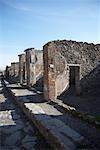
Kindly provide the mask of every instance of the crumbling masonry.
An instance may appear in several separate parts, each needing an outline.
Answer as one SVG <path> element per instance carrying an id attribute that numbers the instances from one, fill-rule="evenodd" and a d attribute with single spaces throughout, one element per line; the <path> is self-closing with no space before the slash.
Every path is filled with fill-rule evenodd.
<path id="1" fill-rule="evenodd" d="M 94 76 L 91 73 L 94 68 L 98 67 L 100 59 L 100 46 L 99 44 L 95 45 L 91 43 L 91 44 L 81 42 L 62 40 L 64 41 L 53 41 L 46 44 L 43 48 L 44 70 L 44 96 L 46 100 L 51 100 L 49 99 L 55 100 L 57 97 L 59 95 L 64 91 L 69 89 L 72 85 L 74 82 L 76 93 L 76 94 L 80 95 L 81 91 L 88 87 L 88 85 L 91 86 L 92 80 Z M 91 79 L 90 77 L 91 75 Z"/>
<path id="2" fill-rule="evenodd" d="M 100 82 L 100 44 L 95 45 L 92 43 L 89 44 L 85 42 L 84 44 L 83 42 L 69 41 L 65 40 L 61 41 L 57 40 L 59 41 L 53 41 L 48 43 L 43 46 L 43 51 L 41 50 L 37 50 L 33 48 L 26 49 L 24 54 L 19 55 L 19 63 L 11 63 L 11 67 L 6 68 L 6 73 L 5 71 L 6 76 L 8 75 L 12 78 L 14 78 L 14 82 L 19 75 L 19 81 L 22 86 L 25 82 L 29 88 L 35 85 L 37 81 L 43 77 L 44 94 L 44 98 L 47 100 L 56 100 L 57 96 L 61 95 L 64 91 L 68 91 L 71 87 L 74 87 L 74 90 L 78 96 L 86 90 L 91 88 L 92 87 L 99 87 L 95 85 L 98 85 Z"/>

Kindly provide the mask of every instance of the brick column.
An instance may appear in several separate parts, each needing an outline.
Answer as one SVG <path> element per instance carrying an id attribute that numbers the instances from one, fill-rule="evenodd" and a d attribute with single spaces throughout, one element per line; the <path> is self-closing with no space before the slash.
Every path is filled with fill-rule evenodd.
<path id="1" fill-rule="evenodd" d="M 22 84 L 23 86 L 24 81 L 24 77 L 25 69 L 24 71 L 25 67 L 25 54 L 21 54 L 17 56 L 19 56 L 19 78 L 20 84 Z"/>
<path id="2" fill-rule="evenodd" d="M 55 100 L 57 96 L 57 89 L 55 80 L 56 80 L 55 65 L 54 59 L 55 53 L 55 48 L 51 46 L 48 47 L 48 45 L 44 45 L 43 50 L 43 55 L 44 71 L 44 98 L 47 100 Z"/>
<path id="3" fill-rule="evenodd" d="M 27 78 L 27 86 L 29 87 L 33 86 L 36 82 L 35 69 L 35 60 L 36 62 L 35 57 L 35 52 L 34 48 L 29 48 L 31 49 L 27 49 L 25 50 L 26 54 L 26 72 L 27 76 L 26 74 Z"/>

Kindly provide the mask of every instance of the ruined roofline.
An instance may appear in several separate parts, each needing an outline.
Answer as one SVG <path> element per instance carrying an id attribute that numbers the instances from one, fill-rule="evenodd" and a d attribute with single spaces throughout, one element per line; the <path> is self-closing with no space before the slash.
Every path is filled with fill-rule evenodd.
<path id="1" fill-rule="evenodd" d="M 15 62 L 11 62 L 11 64 L 15 64 Z"/>
<path id="2" fill-rule="evenodd" d="M 19 56 L 26 55 L 23 53 L 21 54 L 17 55 Z"/>
<path id="3" fill-rule="evenodd" d="M 9 68 L 12 66 L 7 66 Z"/>
<path id="4" fill-rule="evenodd" d="M 7 65 L 6 65 L 6 67 L 12 67 Z"/>
<path id="5" fill-rule="evenodd" d="M 35 48 L 28 48 L 24 50 L 24 52 L 34 49 L 35 51 Z"/>
<path id="6" fill-rule="evenodd" d="M 84 44 L 96 46 L 100 46 L 99 42 L 98 44 L 97 44 L 85 42 L 78 41 L 70 40 L 53 40 L 55 41 L 50 41 L 43 46 L 48 45 L 52 43 L 56 43 L 54 44 L 60 43 L 64 44 L 65 43 L 71 43 L 82 44 L 83 45 Z"/>
<path id="7" fill-rule="evenodd" d="M 11 62 L 11 64 L 18 64 L 20 62 Z"/>
<path id="8" fill-rule="evenodd" d="M 42 49 L 43 50 L 32 48 L 27 48 L 29 49 L 25 49 L 24 52 L 29 51 L 27 50 L 32 50 L 33 49 L 38 52 L 42 52 L 44 50 Z"/>
<path id="9" fill-rule="evenodd" d="M 24 52 L 31 51 L 29 50 L 33 50 L 38 54 L 39 53 L 43 53 L 43 50 L 41 50 L 33 48 L 27 48 L 29 49 L 25 49 Z"/>

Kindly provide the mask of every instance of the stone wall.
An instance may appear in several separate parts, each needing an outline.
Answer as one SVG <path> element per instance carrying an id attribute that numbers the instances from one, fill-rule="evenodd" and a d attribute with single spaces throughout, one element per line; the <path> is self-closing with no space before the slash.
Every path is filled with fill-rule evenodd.
<path id="1" fill-rule="evenodd" d="M 11 64 L 11 76 L 12 78 L 15 74 L 15 63 L 13 61 Z"/>
<path id="2" fill-rule="evenodd" d="M 35 50 L 34 48 L 29 48 L 31 49 L 27 49 L 25 50 L 26 54 L 26 69 L 27 79 L 27 83 L 28 87 L 32 86 L 37 83 L 35 82 L 40 79 L 43 75 L 43 51 L 39 50 Z"/>
<path id="3" fill-rule="evenodd" d="M 85 76 L 95 67 L 99 64 L 100 56 L 100 44 L 95 45 L 92 43 L 89 44 L 87 43 L 73 41 L 69 41 L 63 40 L 65 41 L 55 41 L 50 43 L 53 44 L 54 44 L 57 51 L 59 51 L 66 59 L 67 63 L 77 64 L 81 64 L 82 68 L 81 66 L 81 76 L 82 74 L 81 78 Z"/>
<path id="4" fill-rule="evenodd" d="M 13 62 L 11 63 L 10 72 L 10 78 L 12 81 L 13 82 L 18 82 L 19 80 L 19 62 Z"/>
<path id="5" fill-rule="evenodd" d="M 48 93 L 49 94 L 45 94 L 45 98 L 48 99 L 54 99 L 66 89 L 69 87 L 69 64 L 77 64 L 81 65 L 81 70 L 80 77 L 77 78 L 79 78 L 82 90 L 88 87 L 88 80 L 90 85 L 92 82 L 92 76 L 93 78 L 92 74 L 90 79 L 89 75 L 91 71 L 99 65 L 100 57 L 100 44 L 95 45 L 92 43 L 89 44 L 85 42 L 86 43 L 81 42 L 71 41 L 64 40 L 62 41 L 53 41 L 46 44 L 43 49 L 44 55 L 44 79 L 45 77 L 44 84 L 44 91 Z M 79 84 L 80 83 L 76 84 L 79 85 Z"/>
<path id="6" fill-rule="evenodd" d="M 35 69 L 34 65 L 36 60 L 35 59 L 35 52 L 34 48 L 30 48 L 25 50 L 26 54 L 26 72 L 27 80 L 26 78 L 27 84 L 27 86 L 30 87 L 34 85 L 36 81 L 35 76 Z"/>
<path id="7" fill-rule="evenodd" d="M 19 62 L 15 62 L 15 77 L 19 77 Z"/>
<path id="8" fill-rule="evenodd" d="M 8 79 L 10 76 L 10 66 L 6 66 L 4 73 L 4 77 Z"/>

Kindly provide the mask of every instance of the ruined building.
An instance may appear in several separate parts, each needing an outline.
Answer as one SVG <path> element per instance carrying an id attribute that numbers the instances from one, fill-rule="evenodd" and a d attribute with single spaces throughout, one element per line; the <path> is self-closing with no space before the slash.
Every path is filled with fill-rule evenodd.
<path id="1" fill-rule="evenodd" d="M 53 41 L 46 44 L 43 48 L 44 70 L 44 96 L 46 100 L 50 99 L 55 100 L 62 92 L 66 91 L 73 85 L 75 86 L 75 90 L 77 95 L 79 95 L 87 89 L 98 86 L 99 83 L 100 85 L 100 44 L 97 44 L 95 45 L 92 43 L 89 44 L 85 42 L 84 44 L 83 42 L 69 41 L 65 40 L 61 41 L 57 40 L 59 41 Z"/>
<path id="2" fill-rule="evenodd" d="M 49 42 L 43 46 L 43 51 L 41 50 L 37 50 L 33 48 L 30 48 L 26 49 L 24 54 L 17 55 L 19 56 L 19 63 L 11 63 L 11 67 L 6 68 L 6 76 L 10 76 L 13 81 L 19 81 L 21 85 L 26 84 L 29 88 L 33 86 L 42 78 L 43 78 L 42 82 L 38 82 L 40 87 L 42 83 L 43 84 L 44 92 L 44 98 L 47 100 L 56 100 L 57 96 L 59 96 L 65 92 L 65 91 L 69 91 L 72 88 L 76 95 L 80 95 L 88 91 L 88 92 L 93 93 L 95 90 L 95 94 L 98 95 L 100 86 L 100 44 L 96 44 L 83 42 L 70 41 L 66 40 L 58 41 L 53 41 Z"/>

